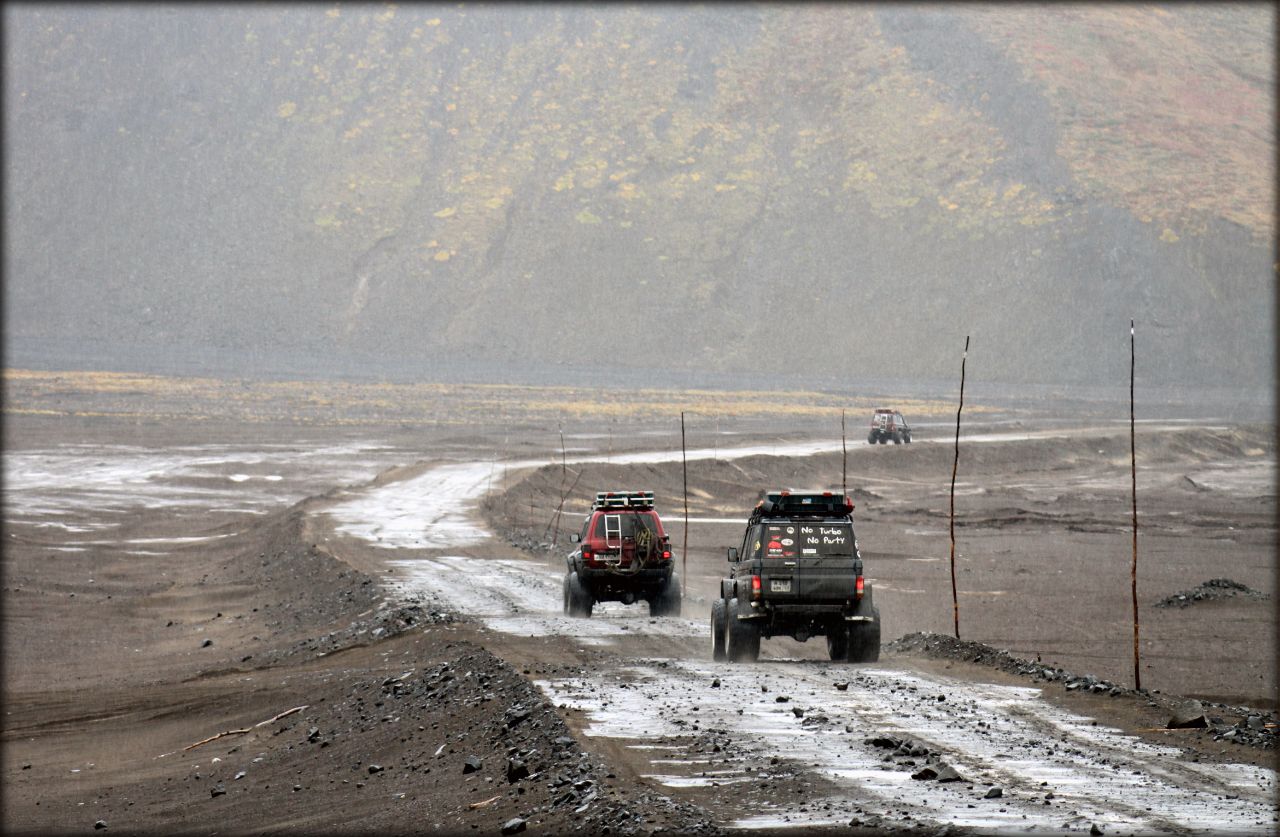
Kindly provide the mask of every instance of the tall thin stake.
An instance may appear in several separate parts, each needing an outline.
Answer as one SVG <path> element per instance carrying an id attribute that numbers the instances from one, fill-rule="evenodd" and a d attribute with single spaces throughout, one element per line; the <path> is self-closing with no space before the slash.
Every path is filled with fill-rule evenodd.
<path id="1" fill-rule="evenodd" d="M 1137 590 L 1138 528 L 1136 490 L 1136 457 L 1134 393 L 1135 348 L 1134 322 L 1131 318 L 1131 349 L 1130 414 L 1132 521 L 1132 548 L 1131 587 L 1133 618 L 1133 648 L 1135 689 L 1141 690 L 1139 647 L 1139 620 Z"/>
<path id="2" fill-rule="evenodd" d="M 958 612 L 958 599 L 955 564 L 955 534 L 954 530 L 955 514 L 954 493 L 956 477 L 958 468 L 960 421 L 961 413 L 963 406 L 963 397 L 965 377 L 965 369 L 970 336 L 966 336 L 964 354 L 962 358 L 962 368 L 959 406 L 957 412 L 954 459 L 950 493 L 950 561 L 951 581 L 953 597 L 953 610 L 955 638 L 960 639 Z"/>
<path id="3" fill-rule="evenodd" d="M 687 565 L 689 522 L 686 448 L 684 410 L 681 415 L 682 462 L 684 501 L 684 529 L 682 563 L 682 596 L 687 593 L 687 584 L 688 580 Z"/>
<path id="4" fill-rule="evenodd" d="M 842 495 L 848 496 L 847 483 L 847 458 L 846 435 L 846 411 L 842 407 L 841 420 L 842 454 Z"/>

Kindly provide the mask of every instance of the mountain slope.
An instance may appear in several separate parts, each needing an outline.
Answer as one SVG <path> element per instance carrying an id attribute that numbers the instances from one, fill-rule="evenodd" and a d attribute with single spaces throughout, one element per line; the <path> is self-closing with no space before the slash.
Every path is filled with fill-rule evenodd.
<path id="1" fill-rule="evenodd" d="M 102 353 L 158 349 L 240 357 L 295 352 L 323 368 L 344 358 L 452 358 L 725 371 L 788 370 L 784 347 L 811 359 L 813 373 L 857 377 L 951 377 L 965 334 L 974 335 L 975 365 L 992 379 L 1059 382 L 1116 380 L 1127 375 L 1127 320 L 1142 324 L 1148 376 L 1164 382 L 1257 383 L 1271 378 L 1274 139 L 1272 112 L 1274 15 L 1270 6 L 1167 7 L 661 6 L 6 7 L 7 325 L 10 347 L 100 344 Z"/>

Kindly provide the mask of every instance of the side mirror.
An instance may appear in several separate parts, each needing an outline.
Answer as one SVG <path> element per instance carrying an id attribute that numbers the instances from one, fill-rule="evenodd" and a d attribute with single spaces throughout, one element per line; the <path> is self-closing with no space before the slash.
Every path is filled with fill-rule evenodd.
<path id="1" fill-rule="evenodd" d="M 575 543 L 579 543 L 581 539 L 578 533 L 575 532 L 570 534 L 570 542 Z"/>
<path id="2" fill-rule="evenodd" d="M 737 548 L 731 547 L 727 549 L 727 558 L 728 562 L 733 563 L 737 562 L 738 558 L 738 552 Z"/>

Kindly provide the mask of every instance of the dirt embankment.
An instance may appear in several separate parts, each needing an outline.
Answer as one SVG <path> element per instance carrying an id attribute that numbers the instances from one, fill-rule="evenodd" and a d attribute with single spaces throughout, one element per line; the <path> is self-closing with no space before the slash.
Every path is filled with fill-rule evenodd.
<path id="1" fill-rule="evenodd" d="M 710 830 L 705 814 L 643 787 L 628 787 L 584 752 L 557 713 L 521 673 L 485 650 L 483 636 L 425 602 L 387 603 L 375 578 L 353 569 L 308 540 L 302 505 L 255 520 L 219 544 L 141 560 L 112 548 L 47 557 L 41 537 L 23 529 L 8 540 L 5 625 L 4 821 L 10 834 L 91 830 L 100 821 L 113 832 L 202 833 L 213 831 L 422 831 L 491 834 L 525 827 L 536 832 L 629 833 L 667 828 L 684 834 Z"/>

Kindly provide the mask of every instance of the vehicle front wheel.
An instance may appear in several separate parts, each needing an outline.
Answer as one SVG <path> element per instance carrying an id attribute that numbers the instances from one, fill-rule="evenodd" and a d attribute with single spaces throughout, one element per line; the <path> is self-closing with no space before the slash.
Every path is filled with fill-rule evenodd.
<path id="1" fill-rule="evenodd" d="M 753 662 L 758 659 L 760 646 L 760 632 L 758 626 L 749 621 L 740 620 L 737 616 L 741 613 L 739 600 L 735 597 L 729 601 L 726 611 L 726 655 L 730 662 Z"/>
<path id="2" fill-rule="evenodd" d="M 583 584 L 576 572 L 571 572 L 566 580 L 567 612 L 569 616 L 587 618 L 591 616 L 594 603 L 593 597 Z"/>
<path id="3" fill-rule="evenodd" d="M 725 602 L 722 598 L 718 598 L 712 603 L 710 624 L 712 643 L 713 661 L 722 662 L 726 660 L 726 623 Z"/>
<path id="4" fill-rule="evenodd" d="M 902 434 L 895 432 L 892 436 L 892 440 L 895 445 L 902 444 L 903 440 Z"/>
<path id="5" fill-rule="evenodd" d="M 909 433 L 905 433 L 903 436 L 904 443 L 911 444 L 911 436 Z"/>
<path id="6" fill-rule="evenodd" d="M 873 445 L 877 443 L 877 435 L 873 433 L 868 436 L 868 443 Z"/>

